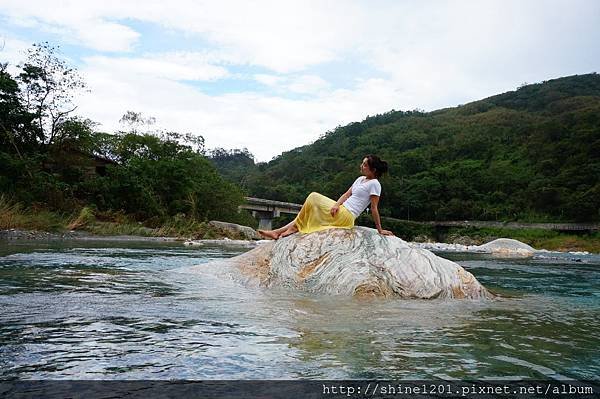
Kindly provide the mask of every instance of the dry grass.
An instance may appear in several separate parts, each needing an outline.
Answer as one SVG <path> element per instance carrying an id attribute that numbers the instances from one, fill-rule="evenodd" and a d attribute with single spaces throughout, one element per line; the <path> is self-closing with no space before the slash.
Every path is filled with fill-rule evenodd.
<path id="1" fill-rule="evenodd" d="M 21 204 L 13 202 L 6 195 L 0 195 L 0 229 L 16 229 L 31 230 L 55 232 L 64 230 L 67 220 L 63 215 L 43 209 L 33 208 L 25 210 Z"/>
<path id="2" fill-rule="evenodd" d="M 67 227 L 69 230 L 73 230 L 80 229 L 91 224 L 95 221 L 95 216 L 93 211 L 88 207 L 83 207 L 80 211 L 78 216 L 69 223 Z"/>
<path id="3" fill-rule="evenodd" d="M 11 201 L 4 195 L 0 195 L 0 229 L 8 229 L 15 228 L 20 226 L 22 222 L 22 213 L 20 207 L 20 205 Z"/>

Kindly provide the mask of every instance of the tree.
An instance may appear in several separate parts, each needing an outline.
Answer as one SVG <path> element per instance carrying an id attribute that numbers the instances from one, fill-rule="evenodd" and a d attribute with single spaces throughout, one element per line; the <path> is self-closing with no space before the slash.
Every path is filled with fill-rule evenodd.
<path id="1" fill-rule="evenodd" d="M 48 42 L 34 44 L 28 51 L 27 60 L 20 66 L 22 70 L 17 79 L 21 87 L 21 100 L 27 111 L 33 113 L 41 136 L 39 137 L 41 144 L 50 145 L 65 131 L 58 127 L 68 119 L 69 114 L 77 108 L 72 101 L 74 93 L 85 88 L 85 83 L 74 68 L 68 66 L 67 62 L 58 56 L 58 47 L 51 46 Z"/>
<path id="2" fill-rule="evenodd" d="M 137 112 L 128 110 L 121 118 L 118 122 L 125 126 L 126 126 L 126 131 L 130 133 L 136 133 L 136 134 L 141 132 L 142 127 L 146 127 L 145 131 L 149 129 L 153 125 L 156 123 L 156 118 L 151 116 L 146 118 L 141 112 Z"/>
<path id="3" fill-rule="evenodd" d="M 99 124 L 89 119 L 85 119 L 77 117 L 71 117 L 61 122 L 57 127 L 57 134 L 53 147 L 58 151 L 68 149 L 82 151 L 90 154 L 94 152 L 94 146 L 96 141 L 94 137 L 94 128 Z"/>
<path id="4" fill-rule="evenodd" d="M 236 184 L 245 189 L 248 187 L 248 181 L 251 177 L 252 173 L 256 170 L 254 155 L 246 148 L 229 150 L 219 147 L 209 150 L 209 158 L 223 177 L 227 180 Z"/>
<path id="5" fill-rule="evenodd" d="M 31 114 L 27 113 L 20 102 L 18 82 L 6 71 L 8 64 L 4 63 L 0 63 L 0 142 L 1 148 L 16 153 L 21 159 L 23 156 L 23 152 L 28 145 L 36 141 L 36 135 L 35 128 L 32 128 L 31 122 L 33 118 Z"/>
<path id="6" fill-rule="evenodd" d="M 20 102 L 18 82 L 7 72 L 8 63 L 0 63 L 0 152 L 5 154 L 5 164 L 11 164 L 6 158 L 11 158 L 15 156 L 21 161 L 22 169 L 32 178 L 32 173 L 27 162 L 25 160 L 27 154 L 33 151 L 37 148 L 37 138 L 39 134 L 35 126 L 32 122 L 34 117 L 31 113 L 27 112 Z"/>
<path id="7" fill-rule="evenodd" d="M 160 156 L 164 156 L 169 153 L 173 156 L 184 150 L 203 155 L 205 150 L 205 141 L 203 136 L 191 133 L 180 133 L 171 131 L 150 129 L 156 122 L 156 118 L 152 116 L 146 117 L 142 113 L 128 110 L 119 121 L 122 125 L 126 126 L 126 130 L 119 133 L 122 137 L 118 140 L 121 144 L 121 148 L 117 150 L 125 157 L 137 152 L 139 156 L 143 152 L 158 154 L 156 151 L 157 145 L 156 143 L 160 143 L 163 151 Z M 154 149 L 148 147 L 154 144 Z"/>

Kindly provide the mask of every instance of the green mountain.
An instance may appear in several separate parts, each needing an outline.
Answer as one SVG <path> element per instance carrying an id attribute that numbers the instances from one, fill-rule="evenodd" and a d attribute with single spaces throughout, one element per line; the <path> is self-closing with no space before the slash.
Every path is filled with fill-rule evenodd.
<path id="1" fill-rule="evenodd" d="M 229 177 L 240 182 L 250 195 L 284 201 L 302 202 L 308 193 L 315 190 L 337 200 L 359 174 L 359 164 L 365 155 L 373 153 L 390 162 L 390 174 L 382 180 L 383 192 L 380 205 L 382 215 L 414 220 L 454 220 L 459 219 L 541 221 L 600 221 L 600 76 L 594 73 L 560 78 L 524 86 L 512 91 L 456 107 L 427 112 L 413 111 L 392 111 L 340 127 L 326 133 L 313 143 L 284 153 L 267 164 L 244 165 L 243 183 L 239 174 L 228 169 Z"/>

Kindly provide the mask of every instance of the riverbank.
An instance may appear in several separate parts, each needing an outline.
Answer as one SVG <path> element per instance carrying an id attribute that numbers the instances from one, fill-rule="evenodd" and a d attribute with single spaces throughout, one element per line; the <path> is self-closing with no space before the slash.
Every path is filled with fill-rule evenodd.
<path id="1" fill-rule="evenodd" d="M 411 239 L 401 238 L 427 249 L 434 250 L 468 252 L 469 248 L 487 243 L 498 238 L 513 238 L 531 246 L 538 250 L 542 250 L 570 253 L 583 253 L 600 254 L 600 239 L 559 235 L 555 237 L 546 237 L 532 236 L 532 232 L 496 232 L 492 235 L 488 232 L 479 232 L 469 235 L 464 234 L 468 232 L 455 231 L 448 235 L 448 241 L 437 241 L 433 238 L 422 234 Z M 254 240 L 244 240 L 237 236 L 227 233 L 215 228 L 209 236 L 205 234 L 201 236 L 163 235 L 158 235 L 160 230 L 154 230 L 149 234 L 119 234 L 118 231 L 127 231 L 127 229 L 120 227 L 115 234 L 100 234 L 89 231 L 56 231 L 52 232 L 35 230 L 10 229 L 0 230 L 0 241 L 24 240 L 43 241 L 77 240 L 88 241 L 114 241 L 163 242 L 180 242 L 186 245 L 217 245 L 222 244 L 248 246 L 255 246 L 259 242 Z M 109 231 L 105 229 L 101 231 Z"/>
<path id="2" fill-rule="evenodd" d="M 0 239 L 31 239 L 35 240 L 56 239 L 104 239 L 108 237 L 123 239 L 130 237 L 164 240 L 168 239 L 177 240 L 220 239 L 226 238 L 234 240 L 244 238 L 242 233 L 217 226 L 212 223 L 197 220 L 182 214 L 160 218 L 155 218 L 141 222 L 136 220 L 130 215 L 119 212 L 99 212 L 88 207 L 84 207 L 72 214 L 52 212 L 42 208 L 23 209 L 17 204 L 10 204 L 0 198 Z"/>
<path id="3" fill-rule="evenodd" d="M 93 212 L 88 208 L 82 208 L 78 213 L 71 215 L 60 214 L 41 209 L 32 209 L 25 211 L 18 208 L 6 206 L 0 210 L 0 239 L 9 240 L 58 240 L 65 239 L 98 240 L 179 241 L 202 240 L 240 240 L 246 238 L 239 232 L 217 227 L 207 222 L 202 222 L 179 215 L 159 221 L 137 222 L 127 215 L 116 212 Z M 568 234 L 550 230 L 456 227 L 441 231 L 416 223 L 384 220 L 385 226 L 405 241 L 425 243 L 439 243 L 468 246 L 481 245 L 499 238 L 511 238 L 522 242 L 540 250 L 567 252 L 579 252 L 600 253 L 600 233 L 586 234 Z M 356 223 L 372 228 L 372 220 L 363 216 Z"/>
<path id="4" fill-rule="evenodd" d="M 481 245 L 499 238 L 509 238 L 517 240 L 539 250 L 543 250 L 565 252 L 579 252 L 600 253 L 600 233 L 586 234 L 579 235 L 559 232 L 550 230 L 532 229 L 513 229 L 491 228 L 453 228 L 440 235 L 442 240 L 437 239 L 437 237 L 425 236 L 417 237 L 417 241 L 422 241 L 443 242 L 452 244 L 467 245 Z"/>
<path id="5" fill-rule="evenodd" d="M 79 240 L 88 241 L 145 241 L 150 242 L 154 241 L 169 242 L 184 242 L 185 238 L 173 237 L 168 237 L 132 235 L 98 235 L 83 231 L 48 232 L 43 231 L 12 229 L 0 230 L 0 241 L 24 240 L 41 241 Z"/>
<path id="6" fill-rule="evenodd" d="M 386 218 L 383 218 L 384 228 L 391 230 L 397 235 L 406 241 L 454 244 L 469 246 L 484 244 L 499 238 L 509 238 L 517 240 L 540 250 L 567 252 L 579 252 L 600 253 L 600 232 L 583 234 L 567 233 L 551 230 L 530 228 L 519 229 L 503 228 L 454 227 L 443 229 L 437 229 L 431 226 L 410 222 Z M 371 218 L 364 215 L 357 220 L 357 224 L 373 227 Z"/>
<path id="7" fill-rule="evenodd" d="M 225 236 L 214 239 L 189 239 L 181 237 L 128 235 L 98 235 L 83 231 L 52 232 L 12 229 L 7 230 L 0 230 L 0 241 L 94 241 L 127 242 L 178 242 L 188 246 L 206 246 L 223 245 L 245 247 L 253 247 L 266 240 L 252 240 L 232 239 Z"/>

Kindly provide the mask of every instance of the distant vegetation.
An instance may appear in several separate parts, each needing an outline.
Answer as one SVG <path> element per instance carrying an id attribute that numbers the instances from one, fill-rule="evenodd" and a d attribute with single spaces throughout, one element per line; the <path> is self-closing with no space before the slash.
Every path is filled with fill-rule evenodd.
<path id="1" fill-rule="evenodd" d="M 86 87 L 83 79 L 59 57 L 55 48 L 46 43 L 32 46 L 25 61 L 11 74 L 7 63 L 0 65 L 0 228 L 27 226 L 34 228 L 85 227 L 97 231 L 116 231 L 112 224 L 129 226 L 124 231 L 159 231 L 174 234 L 198 230 L 210 235 L 204 222 L 215 219 L 257 226 L 248 213 L 237 211 L 245 195 L 301 203 L 312 190 L 337 199 L 359 175 L 359 164 L 365 155 L 374 152 L 390 163 L 390 175 L 382 179 L 381 214 L 392 218 L 416 220 L 457 220 L 461 219 L 535 221 L 600 221 L 600 76 L 593 74 L 572 76 L 524 86 L 513 91 L 457 107 L 433 111 L 392 111 L 328 131 L 314 143 L 285 152 L 270 162 L 257 164 L 249 150 L 205 149 L 202 135 L 154 129 L 154 119 L 128 110 L 121 120 L 124 129 L 114 134 L 97 131 L 94 122 L 74 115 L 74 94 Z M 412 237 L 418 231 L 410 228 Z"/>
<path id="2" fill-rule="evenodd" d="M 254 165 L 251 155 L 244 152 L 221 154 L 213 160 L 224 177 L 241 185 L 252 195 L 284 201 L 302 202 L 309 192 L 318 191 L 335 199 L 349 187 L 359 173 L 358 165 L 365 154 L 374 153 L 390 162 L 390 175 L 382 180 L 383 190 L 381 205 L 383 215 L 409 220 L 491 220 L 535 222 L 550 221 L 600 221 L 600 77 L 596 73 L 556 79 L 537 84 L 525 85 L 516 90 L 457 107 L 428 112 L 414 111 L 393 111 L 334 129 L 313 143 L 284 153 L 268 163 Z"/>
<path id="3" fill-rule="evenodd" d="M 224 180 L 204 154 L 203 136 L 151 129 L 155 120 L 129 110 L 120 121 L 127 127 L 114 135 L 96 131 L 93 121 L 71 116 L 76 107 L 72 102 L 74 94 L 85 87 L 83 79 L 58 56 L 55 48 L 47 44 L 37 44 L 30 50 L 26 61 L 19 66 L 20 72 L 14 76 L 9 73 L 7 64 L 0 64 L 0 193 L 2 197 L 2 208 L 8 216 L 2 220 L 23 220 L 21 226 L 43 210 L 76 218 L 84 208 L 91 214 L 114 220 L 126 218 L 129 223 L 143 222 L 144 226 L 154 228 L 178 225 L 182 219 L 188 220 L 187 224 L 215 219 L 251 224 L 255 223 L 248 213 L 238 213 L 238 207 L 243 201 L 243 191 L 235 184 Z"/>

